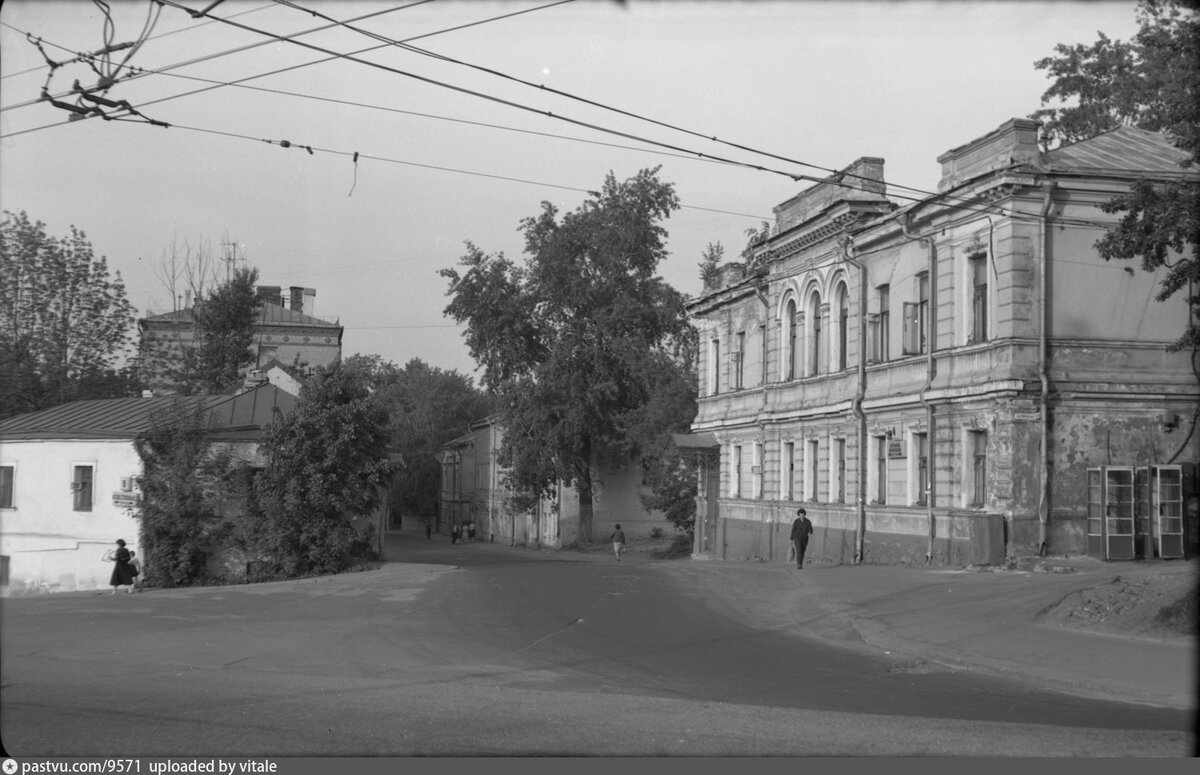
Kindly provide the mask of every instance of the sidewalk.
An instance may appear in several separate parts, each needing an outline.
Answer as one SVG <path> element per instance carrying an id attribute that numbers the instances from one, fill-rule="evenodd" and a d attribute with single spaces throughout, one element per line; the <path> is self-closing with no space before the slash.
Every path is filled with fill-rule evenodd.
<path id="1" fill-rule="evenodd" d="M 1197 637 L 1119 633 L 1118 627 L 1107 632 L 1063 626 L 1064 616 L 1046 617 L 1062 604 L 1081 605 L 1081 596 L 1121 578 L 1125 583 L 1150 575 L 1159 583 L 1196 585 L 1198 561 L 1103 562 L 1086 558 L 1049 558 L 1021 563 L 1016 570 L 980 569 L 959 570 L 900 566 L 806 566 L 803 572 L 784 564 L 692 560 L 663 563 L 710 603 L 767 628 L 795 628 L 804 634 L 897 660 L 897 671 L 921 672 L 959 670 L 1002 675 L 1078 695 L 1181 708 L 1197 708 Z"/>

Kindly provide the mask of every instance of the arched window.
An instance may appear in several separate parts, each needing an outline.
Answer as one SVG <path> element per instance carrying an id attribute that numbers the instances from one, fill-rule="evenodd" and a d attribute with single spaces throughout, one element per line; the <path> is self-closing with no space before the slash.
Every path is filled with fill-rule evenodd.
<path id="1" fill-rule="evenodd" d="M 837 324 L 837 349 L 836 358 L 838 372 L 847 369 L 848 357 L 849 315 L 848 293 L 845 283 L 840 283 L 836 293 Z"/>
<path id="2" fill-rule="evenodd" d="M 797 363 L 798 359 L 797 338 L 798 331 L 797 318 L 797 307 L 794 299 L 787 302 L 781 322 L 781 340 L 783 344 L 783 361 L 781 371 L 781 376 L 784 381 L 789 381 L 798 377 Z"/>
<path id="3" fill-rule="evenodd" d="M 808 374 L 815 375 L 821 373 L 823 366 L 826 362 L 826 349 L 821 312 L 821 303 L 819 294 L 815 291 L 810 295 L 806 317 L 812 321 L 809 327 L 809 352 L 810 356 Z"/>

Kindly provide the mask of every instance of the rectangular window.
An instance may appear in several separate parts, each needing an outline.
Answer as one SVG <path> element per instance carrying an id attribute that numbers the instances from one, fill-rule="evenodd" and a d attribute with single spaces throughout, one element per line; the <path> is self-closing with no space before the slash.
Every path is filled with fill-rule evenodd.
<path id="1" fill-rule="evenodd" d="M 710 341 L 709 348 L 708 381 L 707 395 L 717 395 L 719 391 L 720 351 L 719 339 L 715 338 Z"/>
<path id="2" fill-rule="evenodd" d="M 806 499 L 814 502 L 819 499 L 819 469 L 820 465 L 819 456 L 819 441 L 814 439 L 807 442 L 807 473 L 805 483 Z"/>
<path id="3" fill-rule="evenodd" d="M 763 472 L 764 465 L 763 444 L 760 442 L 755 442 L 752 449 L 752 464 L 751 469 L 752 491 L 752 497 L 755 499 L 762 499 L 763 495 L 763 483 L 764 479 Z"/>
<path id="4" fill-rule="evenodd" d="M 988 324 L 987 308 L 988 304 L 987 259 L 986 254 L 977 254 L 968 258 L 972 284 L 972 298 L 971 302 L 972 316 L 970 342 L 986 342 L 988 338 L 987 328 Z"/>
<path id="5" fill-rule="evenodd" d="M 879 313 L 877 331 L 876 354 L 878 362 L 887 362 L 890 357 L 889 347 L 890 325 L 890 285 L 885 284 L 878 287 Z"/>
<path id="6" fill-rule="evenodd" d="M 9 465 L 4 465 L 0 467 L 0 508 L 14 508 L 15 466 Z"/>
<path id="7" fill-rule="evenodd" d="M 845 503 L 846 443 L 844 439 L 836 439 L 834 442 L 834 461 L 836 468 L 836 480 L 833 485 L 833 496 L 832 500 L 837 503 Z"/>
<path id="8" fill-rule="evenodd" d="M 734 389 L 742 389 L 744 385 L 745 353 L 745 343 L 746 337 L 744 331 L 736 333 L 736 348 L 732 355 L 732 364 L 734 375 Z"/>
<path id="9" fill-rule="evenodd" d="M 929 297 L 928 272 L 921 272 L 916 277 L 916 287 L 917 303 L 904 303 L 904 354 L 918 354 L 926 352 L 928 331 Z"/>
<path id="10" fill-rule="evenodd" d="M 759 332 L 761 349 L 760 356 L 760 372 L 759 385 L 766 385 L 768 380 L 768 349 L 767 328 L 766 324 L 759 325 Z"/>
<path id="11" fill-rule="evenodd" d="M 742 447 L 735 444 L 732 448 L 732 463 L 730 493 L 731 497 L 740 497 L 741 493 L 742 461 Z"/>
<path id="12" fill-rule="evenodd" d="M 928 439 L 925 433 L 913 433 L 914 451 L 913 462 L 915 479 L 914 481 L 915 489 L 913 502 L 917 505 L 927 505 L 929 482 Z"/>
<path id="13" fill-rule="evenodd" d="M 783 479 L 781 490 L 781 495 L 784 500 L 794 500 L 795 452 L 795 446 L 794 442 L 785 442 L 783 446 L 783 459 L 781 465 L 781 475 Z"/>
<path id="14" fill-rule="evenodd" d="M 886 504 L 887 500 L 888 438 L 884 436 L 875 437 L 876 461 L 875 504 Z"/>
<path id="15" fill-rule="evenodd" d="M 73 494 L 73 511 L 91 511 L 93 503 L 93 489 L 94 467 L 90 465 L 74 465 L 73 470 L 73 476 L 71 486 Z"/>
<path id="16" fill-rule="evenodd" d="M 981 507 L 985 506 L 986 490 L 986 459 L 987 433 L 982 431 L 973 431 L 968 434 L 971 444 L 972 482 L 972 490 L 969 505 L 975 507 Z"/>
<path id="17" fill-rule="evenodd" d="M 924 353 L 928 351 L 929 344 L 928 340 L 929 326 L 929 272 L 921 272 L 916 275 L 918 306 L 918 322 L 920 341 L 920 348 L 919 352 Z"/>

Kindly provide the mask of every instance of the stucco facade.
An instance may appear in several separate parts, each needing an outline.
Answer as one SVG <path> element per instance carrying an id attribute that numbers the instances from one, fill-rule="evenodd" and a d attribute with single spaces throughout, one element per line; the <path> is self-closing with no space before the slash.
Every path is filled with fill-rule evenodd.
<path id="1" fill-rule="evenodd" d="M 138 494 L 134 482 L 142 466 L 130 440 L 17 440 L 4 442 L 0 450 L 0 465 L 14 467 L 13 506 L 0 509 L 0 554 L 8 559 L 8 588 L 14 594 L 106 588 L 113 564 L 100 561 L 103 551 L 114 548 L 115 539 L 122 538 L 137 552 L 138 524 L 131 507 Z M 87 466 L 92 471 L 86 502 L 80 502 L 76 470 Z"/>
<path id="2" fill-rule="evenodd" d="M 316 317 L 309 313 L 315 292 L 311 289 L 293 287 L 286 304 L 278 286 L 259 286 L 258 291 L 260 301 L 253 330 L 253 365 L 247 368 L 267 370 L 277 363 L 285 367 L 312 368 L 330 365 L 340 359 L 344 329 L 339 322 Z M 175 373 L 182 362 L 184 350 L 193 344 L 195 327 L 192 307 L 177 311 L 149 316 L 138 321 L 140 370 L 143 382 L 158 394 L 167 394 L 175 389 Z"/>
<path id="3" fill-rule="evenodd" d="M 0 424 L 0 466 L 5 484 L 0 512 L 0 595 L 101 589 L 107 587 L 113 564 L 102 562 L 100 556 L 120 538 L 149 562 L 139 546 L 140 525 L 136 513 L 142 464 L 133 440 L 148 429 L 157 412 L 169 409 L 177 399 L 206 410 L 210 419 L 213 444 L 252 466 L 264 465 L 259 450 L 263 427 L 295 406 L 296 398 L 268 384 L 233 396 L 197 396 L 178 399 L 170 397 L 81 401 L 7 419 Z M 214 553 L 213 569 L 224 561 Z"/>
<path id="4" fill-rule="evenodd" d="M 1200 440 L 1190 434 L 1199 387 L 1188 354 L 1167 351 L 1186 326 L 1188 310 L 1183 298 L 1156 301 L 1161 275 L 1101 258 L 1093 245 L 1115 219 L 1098 208 L 1142 175 L 1177 180 L 1181 153 L 1159 135 L 1125 129 L 1067 148 L 1040 153 L 1035 122 L 1014 118 L 986 136 L 943 154 L 940 192 L 900 206 L 887 197 L 883 159 L 865 158 L 777 207 L 775 227 L 747 265 L 730 264 L 689 308 L 701 342 L 699 410 L 692 431 L 716 436 L 720 450 L 716 515 L 697 551 L 718 558 L 783 560 L 794 511 L 804 505 L 817 530 L 809 554 L 830 562 L 985 564 L 1039 552 L 1082 554 L 1087 550 L 1088 468 L 1106 465 L 1178 464 L 1186 476 L 1195 466 Z"/>
<path id="5" fill-rule="evenodd" d="M 503 468 L 497 463 L 503 431 L 494 421 L 485 420 L 473 424 L 468 433 L 452 441 L 441 450 L 442 480 L 440 499 L 439 532 L 449 532 L 455 524 L 473 521 L 477 528 L 477 540 L 500 541 L 510 545 L 550 548 L 570 547 L 579 543 L 579 496 L 575 487 L 560 484 L 552 497 L 542 498 L 529 508 L 517 508 L 513 503 L 513 491 L 505 482 Z M 633 465 L 621 468 L 599 468 L 594 472 L 592 541 L 603 542 L 612 531 L 615 524 L 620 524 L 628 539 L 647 536 L 656 528 L 664 530 L 669 527 L 662 515 L 643 506 L 639 496 L 646 491 L 642 483 L 640 467 Z"/>

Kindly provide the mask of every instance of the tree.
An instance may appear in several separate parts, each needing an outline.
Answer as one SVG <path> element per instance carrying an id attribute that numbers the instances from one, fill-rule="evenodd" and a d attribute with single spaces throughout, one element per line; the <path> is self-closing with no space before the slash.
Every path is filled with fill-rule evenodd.
<path id="1" fill-rule="evenodd" d="M 702 287 L 706 290 L 715 288 L 720 272 L 720 266 L 723 261 L 724 249 L 720 242 L 707 244 L 699 265 Z"/>
<path id="2" fill-rule="evenodd" d="M 64 239 L 47 235 L 44 223 L 31 221 L 24 211 L 14 214 L 6 211 L 0 226 L 0 408 L 0 417 L 42 409 L 81 398 L 129 395 L 134 388 L 121 361 L 128 353 L 133 315 L 120 273 L 110 276 L 105 257 L 96 258 L 84 232 L 72 226 Z"/>
<path id="3" fill-rule="evenodd" d="M 1170 132 L 1189 153 L 1196 154 L 1198 125 L 1197 91 L 1200 86 L 1200 45 L 1197 41 L 1196 0 L 1141 0 L 1136 11 L 1139 28 L 1132 41 L 1112 40 L 1102 33 L 1094 44 L 1056 45 L 1057 56 L 1043 58 L 1034 63 L 1036 69 L 1045 70 L 1054 83 L 1040 98 L 1043 106 L 1053 102 L 1074 104 L 1042 108 L 1029 116 L 1043 122 L 1042 137 L 1045 148 L 1086 139 L 1122 126 L 1135 126 L 1150 131 Z"/>
<path id="4" fill-rule="evenodd" d="M 229 453 L 212 444 L 209 438 L 209 416 L 203 403 L 180 398 L 169 408 L 151 417 L 151 430 L 133 442 L 143 465 L 141 485 L 142 499 L 137 509 L 140 522 L 140 543 L 147 563 L 144 567 L 146 583 L 157 586 L 186 586 L 203 580 L 207 575 L 206 567 L 209 551 L 223 543 L 236 531 L 223 515 L 222 503 L 238 496 L 245 487 L 238 487 L 237 466 Z"/>
<path id="5" fill-rule="evenodd" d="M 257 268 L 240 268 L 226 281 L 211 287 L 204 297 L 197 297 L 190 310 L 177 310 L 171 326 L 164 332 L 145 331 L 139 347 L 146 382 L 186 395 L 201 393 L 213 394 L 225 392 L 238 385 L 246 368 L 256 361 L 252 348 L 259 306 L 255 285 L 259 277 Z"/>
<path id="6" fill-rule="evenodd" d="M 389 416 L 389 448 L 403 457 L 403 466 L 395 472 L 389 491 L 389 499 L 393 509 L 401 513 L 428 517 L 437 513 L 441 473 L 437 452 L 447 442 L 463 433 L 469 424 L 491 415 L 491 402 L 484 393 L 474 386 L 473 381 L 455 370 L 447 371 L 430 366 L 417 357 L 409 360 L 402 369 L 376 355 L 354 355 L 344 361 L 345 368 L 362 372 L 374 394 L 387 409 Z"/>
<path id="7" fill-rule="evenodd" d="M 556 207 L 543 201 L 541 214 L 521 221 L 527 261 L 520 267 L 500 255 L 488 256 L 471 244 L 460 263 L 463 272 L 447 268 L 440 272 L 449 282 L 447 314 L 468 326 L 465 337 L 473 357 L 484 367 L 483 384 L 498 397 L 497 415 L 504 431 L 501 455 L 510 468 L 511 483 L 520 491 L 548 495 L 560 481 L 576 486 L 580 496 L 580 541 L 591 542 L 593 466 L 637 460 L 639 443 L 650 436 L 643 424 L 664 368 L 682 368 L 691 345 L 682 296 L 655 273 L 666 254 L 666 231 L 659 222 L 680 206 L 672 185 L 659 181 L 657 167 L 619 183 L 610 172 L 601 191 L 595 192 L 575 211 L 559 219 Z"/>
<path id="8" fill-rule="evenodd" d="M 765 257 L 755 258 L 754 249 L 759 245 L 765 242 L 770 238 L 771 224 L 767 221 L 762 221 L 759 227 L 746 229 L 747 243 L 740 255 L 745 264 L 747 274 L 753 274 L 757 272 L 766 270 L 766 264 Z"/>
<path id="9" fill-rule="evenodd" d="M 1142 0 L 1137 11 L 1139 29 L 1132 42 L 1112 41 L 1102 34 L 1094 45 L 1056 46 L 1059 56 L 1040 60 L 1035 66 L 1049 71 L 1055 82 L 1042 98 L 1043 106 L 1052 99 L 1076 99 L 1076 106 L 1039 110 L 1030 116 L 1045 121 L 1045 143 L 1075 142 L 1125 124 L 1165 133 L 1189 156 L 1182 167 L 1191 169 L 1200 159 L 1200 20 L 1197 1 L 1169 2 Z M 1139 259 L 1147 272 L 1167 267 L 1157 299 L 1163 302 L 1184 289 L 1190 312 L 1185 330 L 1171 349 L 1192 349 L 1194 356 L 1200 345 L 1200 215 L 1200 184 L 1194 177 L 1167 183 L 1137 182 L 1128 192 L 1103 205 L 1104 212 L 1124 215 L 1097 243 L 1097 248 L 1104 259 Z"/>
<path id="10" fill-rule="evenodd" d="M 267 463 L 255 480 L 254 503 L 247 516 L 246 533 L 251 546 L 287 576 L 334 572 L 346 569 L 357 555 L 370 551 L 348 520 L 369 514 L 379 503 L 379 488 L 386 486 L 391 470 L 387 447 L 387 413 L 382 403 L 371 393 L 362 374 L 339 363 L 318 368 L 302 388 L 296 409 L 269 427 L 262 449 Z"/>
<path id="11" fill-rule="evenodd" d="M 229 280 L 213 289 L 202 302 L 198 302 L 194 310 L 196 326 L 195 360 L 197 377 L 207 393 L 219 393 L 237 385 L 241 378 L 242 370 L 255 362 L 255 355 L 250 348 L 253 341 L 253 329 L 259 305 L 255 289 L 258 278 L 258 269 L 242 267 Z"/>

